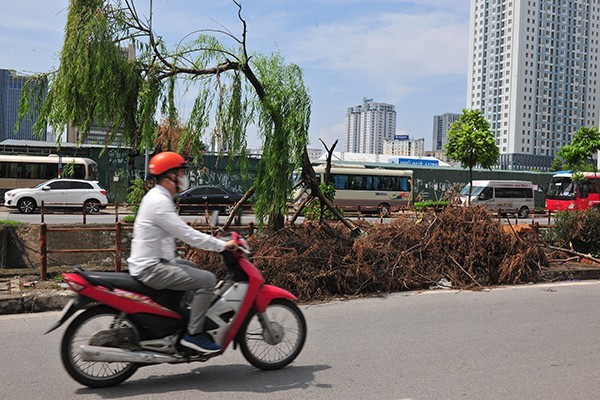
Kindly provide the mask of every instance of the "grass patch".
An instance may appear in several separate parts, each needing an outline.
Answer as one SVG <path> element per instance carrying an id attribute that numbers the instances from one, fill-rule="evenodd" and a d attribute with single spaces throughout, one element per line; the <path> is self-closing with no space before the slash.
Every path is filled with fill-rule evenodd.
<path id="1" fill-rule="evenodd" d="M 6 219 L 0 219 L 0 225 L 15 226 L 21 225 L 22 223 L 23 222 Z"/>

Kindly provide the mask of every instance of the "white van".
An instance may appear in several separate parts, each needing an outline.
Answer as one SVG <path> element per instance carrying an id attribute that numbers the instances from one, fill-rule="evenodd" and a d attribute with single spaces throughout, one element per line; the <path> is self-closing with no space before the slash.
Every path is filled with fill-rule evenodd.
<path id="1" fill-rule="evenodd" d="M 473 186 L 471 190 L 471 205 L 486 205 L 490 211 L 504 213 L 517 213 L 519 217 L 524 218 L 528 217 L 530 213 L 534 211 L 534 193 L 532 181 L 492 180 L 476 180 L 472 182 Z M 461 191 L 461 201 L 463 205 L 469 204 L 469 183 Z"/>

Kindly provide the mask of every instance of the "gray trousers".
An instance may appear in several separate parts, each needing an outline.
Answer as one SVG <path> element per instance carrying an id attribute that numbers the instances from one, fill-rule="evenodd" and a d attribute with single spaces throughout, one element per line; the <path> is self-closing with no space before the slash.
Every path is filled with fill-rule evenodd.
<path id="1" fill-rule="evenodd" d="M 148 286 L 155 289 L 168 289 L 182 291 L 193 291 L 193 298 L 191 303 L 190 318 L 187 329 L 189 334 L 192 335 L 203 332 L 205 314 L 209 307 L 214 294 L 214 288 L 217 282 L 215 275 L 208 271 L 199 269 L 192 261 L 178 259 L 173 262 L 163 260 L 158 264 L 145 270 L 141 275 L 136 277 L 139 281 Z"/>

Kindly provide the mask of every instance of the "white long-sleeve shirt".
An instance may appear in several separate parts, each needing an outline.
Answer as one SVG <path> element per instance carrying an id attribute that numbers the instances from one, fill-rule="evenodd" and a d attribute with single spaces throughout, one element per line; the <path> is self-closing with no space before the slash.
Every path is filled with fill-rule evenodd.
<path id="1" fill-rule="evenodd" d="M 176 247 L 175 238 L 195 247 L 212 251 L 224 251 L 226 246 L 225 242 L 214 237 L 197 231 L 186 224 L 184 220 L 180 218 L 176 211 L 171 195 L 168 190 L 160 185 L 156 185 L 144 197 L 141 203 L 135 220 L 130 255 L 128 261 L 129 273 L 133 276 L 137 276 L 144 270 L 159 263 L 160 259 L 173 260 L 176 256 Z"/>

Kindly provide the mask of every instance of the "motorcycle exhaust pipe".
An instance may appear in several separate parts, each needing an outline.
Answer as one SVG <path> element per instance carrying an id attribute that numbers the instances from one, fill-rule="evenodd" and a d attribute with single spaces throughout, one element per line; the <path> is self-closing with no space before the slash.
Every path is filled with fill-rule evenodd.
<path id="1" fill-rule="evenodd" d="M 80 348 L 82 360 L 87 361 L 112 362 L 128 362 L 145 364 L 168 363 L 180 361 L 180 358 L 170 355 L 148 351 L 133 351 L 117 348 L 96 346 L 82 345 Z"/>

